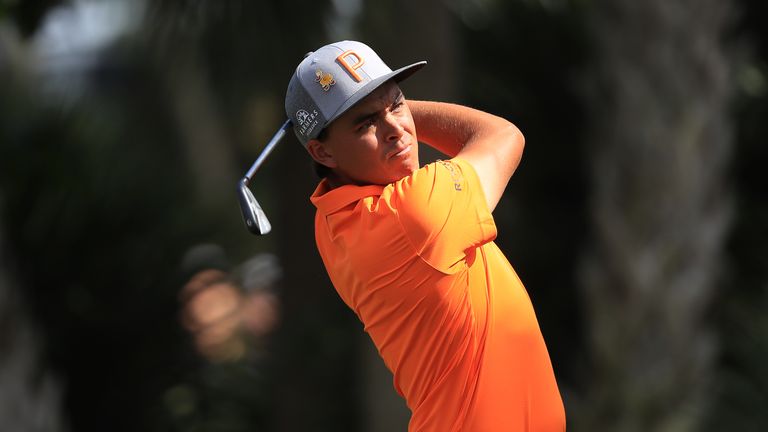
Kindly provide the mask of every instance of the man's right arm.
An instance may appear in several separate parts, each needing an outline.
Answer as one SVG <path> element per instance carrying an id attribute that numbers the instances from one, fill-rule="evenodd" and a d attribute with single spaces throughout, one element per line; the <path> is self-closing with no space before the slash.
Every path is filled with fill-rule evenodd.
<path id="1" fill-rule="evenodd" d="M 458 157 L 471 164 L 475 170 L 482 186 L 489 209 L 493 211 L 501 197 L 507 184 L 520 162 L 524 146 L 524 138 L 519 129 L 505 119 L 475 109 L 453 104 L 434 102 L 409 100 L 408 104 L 415 122 L 418 139 L 451 157 Z"/>

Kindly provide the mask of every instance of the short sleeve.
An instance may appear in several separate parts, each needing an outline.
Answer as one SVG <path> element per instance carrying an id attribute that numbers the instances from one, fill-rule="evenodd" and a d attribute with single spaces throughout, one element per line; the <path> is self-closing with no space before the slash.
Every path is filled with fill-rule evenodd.
<path id="1" fill-rule="evenodd" d="M 447 161 L 438 161 L 424 166 L 413 174 L 393 184 L 392 196 L 390 201 L 398 214 L 398 219 L 407 237 L 421 258 L 439 271 L 450 274 L 465 268 L 467 257 L 473 255 L 476 248 L 496 238 L 496 226 L 488 207 L 482 186 L 473 167 L 469 163 L 457 158 Z"/>

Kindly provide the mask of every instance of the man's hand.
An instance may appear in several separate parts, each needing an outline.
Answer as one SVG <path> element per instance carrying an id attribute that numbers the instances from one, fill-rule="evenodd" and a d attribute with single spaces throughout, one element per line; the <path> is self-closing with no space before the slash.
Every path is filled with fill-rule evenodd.
<path id="1" fill-rule="evenodd" d="M 501 197 L 507 184 L 520 162 L 524 146 L 524 137 L 516 126 L 504 119 L 475 109 L 453 104 L 422 101 L 407 101 L 415 122 L 418 139 L 451 157 L 457 157 L 470 163 L 476 171 L 481 183 L 489 209 L 493 211 Z"/>

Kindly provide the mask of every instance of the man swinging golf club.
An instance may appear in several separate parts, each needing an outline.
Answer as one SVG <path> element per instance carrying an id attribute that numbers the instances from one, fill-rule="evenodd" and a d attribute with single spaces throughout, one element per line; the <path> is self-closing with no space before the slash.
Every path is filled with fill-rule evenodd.
<path id="1" fill-rule="evenodd" d="M 497 233 L 492 213 L 521 158 L 525 139 L 513 124 L 493 115 L 462 106 L 436 102 L 406 100 L 397 84 L 425 65 L 423 61 L 392 71 L 371 48 L 359 42 L 343 41 L 321 47 L 304 58 L 288 84 L 285 108 L 293 129 L 324 177 L 310 198 L 317 209 L 315 221 L 316 243 L 331 280 L 342 300 L 357 314 L 394 378 L 394 386 L 412 412 L 408 431 L 564 431 L 565 415 L 549 356 L 527 292 L 508 261 L 493 241 Z M 417 138 L 451 158 L 420 167 Z"/>

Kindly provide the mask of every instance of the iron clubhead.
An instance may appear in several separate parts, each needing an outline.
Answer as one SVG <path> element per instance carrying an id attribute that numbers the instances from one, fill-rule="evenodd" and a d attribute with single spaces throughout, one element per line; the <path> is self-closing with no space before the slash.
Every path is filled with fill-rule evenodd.
<path id="1" fill-rule="evenodd" d="M 249 189 L 248 184 L 255 173 L 267 157 L 284 136 L 287 130 L 291 128 L 292 124 L 290 120 L 286 120 L 265 147 L 254 163 L 240 182 L 238 186 L 238 198 L 243 218 L 247 228 L 252 233 L 258 235 L 265 235 L 271 231 L 271 225 L 264 212 Z"/>
<path id="2" fill-rule="evenodd" d="M 271 231 L 271 225 L 264 212 L 248 187 L 247 179 L 243 178 L 240 182 L 238 188 L 238 197 L 242 215 L 248 230 L 252 233 L 258 235 L 265 235 Z"/>

